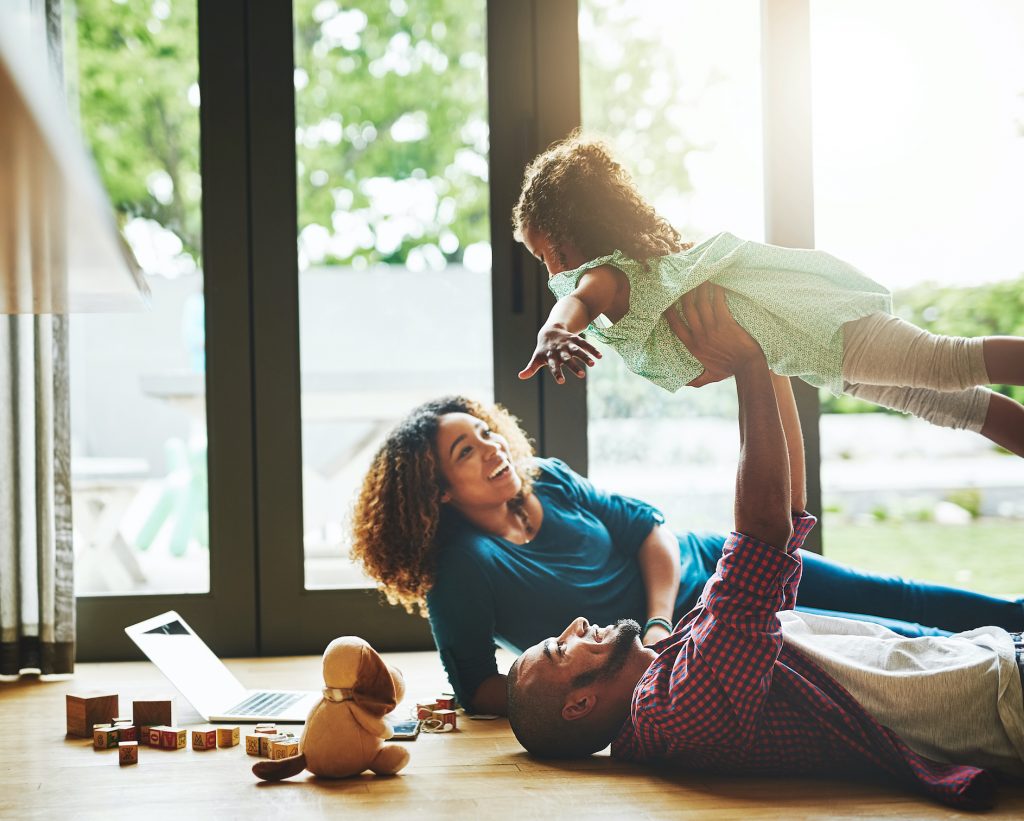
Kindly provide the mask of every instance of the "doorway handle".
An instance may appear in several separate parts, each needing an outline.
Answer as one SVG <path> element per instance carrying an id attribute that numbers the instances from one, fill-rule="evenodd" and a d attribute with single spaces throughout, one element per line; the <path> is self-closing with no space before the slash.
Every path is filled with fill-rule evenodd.
<path id="1" fill-rule="evenodd" d="M 522 259 L 522 249 L 513 238 L 510 248 L 512 265 L 511 286 L 511 298 L 512 314 L 521 315 L 524 311 L 524 277 Z"/>

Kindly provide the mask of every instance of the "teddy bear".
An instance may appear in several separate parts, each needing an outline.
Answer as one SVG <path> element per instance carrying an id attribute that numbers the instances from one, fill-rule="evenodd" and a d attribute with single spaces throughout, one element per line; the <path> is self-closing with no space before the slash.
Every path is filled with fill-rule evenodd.
<path id="1" fill-rule="evenodd" d="M 404 696 L 405 686 L 403 675 L 397 668 L 390 667 L 365 640 L 354 636 L 346 636 L 333 640 L 323 653 L 324 697 L 310 710 L 299 745 L 299 754 L 285 759 L 258 762 L 252 769 L 255 775 L 264 780 L 279 780 L 299 774 L 305 769 L 320 777 L 343 778 L 359 774 L 368 769 L 377 774 L 395 774 L 408 764 L 410 754 L 404 746 L 383 743 L 392 736 L 392 729 L 384 718 Z"/>

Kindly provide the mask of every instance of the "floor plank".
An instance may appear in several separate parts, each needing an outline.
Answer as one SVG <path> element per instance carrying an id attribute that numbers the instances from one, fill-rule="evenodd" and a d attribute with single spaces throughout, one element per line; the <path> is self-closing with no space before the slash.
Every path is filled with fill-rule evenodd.
<path id="1" fill-rule="evenodd" d="M 120 693 L 122 713 L 131 714 L 131 701 L 175 692 L 151 663 L 79 664 L 73 679 L 49 682 L 25 680 L 0 685 L 0 818 L 131 818 L 187 820 L 191 817 L 249 818 L 320 817 L 422 819 L 462 817 L 476 819 L 589 818 L 749 820 L 778 819 L 961 818 L 965 815 L 889 786 L 831 780 L 720 778 L 648 770 L 601 755 L 583 761 L 552 764 L 531 759 L 517 746 L 505 720 L 473 721 L 460 714 L 458 733 L 422 736 L 410 745 L 411 763 L 398 777 L 362 776 L 341 781 L 319 781 L 306 774 L 279 784 L 261 784 L 249 770 L 256 759 L 246 755 L 243 746 L 225 750 L 167 752 L 141 747 L 139 765 L 119 767 L 116 751 L 94 751 L 89 740 L 65 739 L 64 694 L 106 688 Z M 322 685 L 319 657 L 230 660 L 227 665 L 247 685 L 316 690 Z M 429 699 L 448 687 L 436 656 L 431 653 L 388 654 L 405 673 L 409 692 L 396 714 L 408 716 L 417 701 Z M 1024 787 L 1005 787 L 991 818 L 1024 818 Z M 174 721 L 185 726 L 202 724 L 200 716 L 178 696 Z"/>

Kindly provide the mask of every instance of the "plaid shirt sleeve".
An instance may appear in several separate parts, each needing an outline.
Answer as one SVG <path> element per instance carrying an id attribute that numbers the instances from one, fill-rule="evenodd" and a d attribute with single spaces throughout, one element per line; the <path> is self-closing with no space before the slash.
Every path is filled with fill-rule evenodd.
<path id="1" fill-rule="evenodd" d="M 633 704 L 637 733 L 648 742 L 640 744 L 652 753 L 658 747 L 663 755 L 703 746 L 742 746 L 752 738 L 771 685 L 773 668 L 784 643 L 777 611 L 794 607 L 801 568 L 799 549 L 816 521 L 812 515 L 794 514 L 793 534 L 784 551 L 737 532 L 730 533 L 715 572 L 706 586 L 691 621 L 688 637 L 681 643 L 673 665 L 663 667 L 661 674 L 642 684 Z"/>

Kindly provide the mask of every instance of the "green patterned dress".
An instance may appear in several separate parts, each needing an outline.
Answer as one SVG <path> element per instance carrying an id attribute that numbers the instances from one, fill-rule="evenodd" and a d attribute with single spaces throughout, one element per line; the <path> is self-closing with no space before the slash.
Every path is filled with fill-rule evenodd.
<path id="1" fill-rule="evenodd" d="M 571 293 L 586 270 L 608 263 L 625 273 L 630 283 L 629 311 L 615 324 L 591 325 L 587 332 L 617 350 L 630 370 L 673 393 L 701 374 L 704 369 L 673 333 L 662 313 L 683 294 L 708 281 L 724 288 L 728 307 L 738 323 L 761 345 L 770 368 L 777 373 L 797 377 L 838 394 L 842 392 L 842 325 L 877 311 L 891 312 L 891 298 L 888 290 L 848 264 L 822 251 L 786 248 L 742 240 L 729 233 L 720 233 L 688 250 L 650 259 L 648 268 L 618 251 L 549 278 L 549 287 L 559 300 Z"/>

